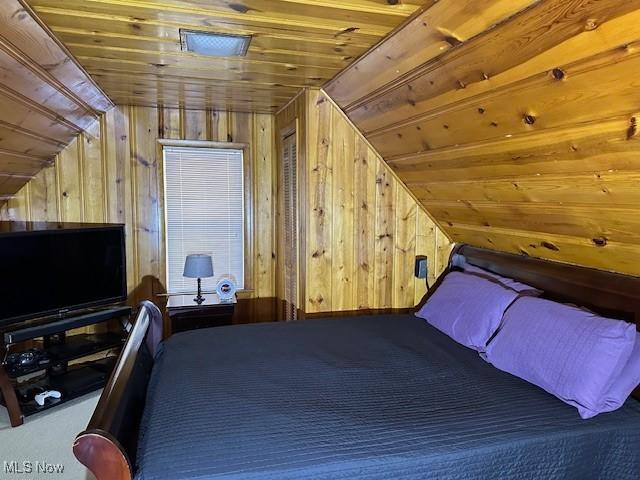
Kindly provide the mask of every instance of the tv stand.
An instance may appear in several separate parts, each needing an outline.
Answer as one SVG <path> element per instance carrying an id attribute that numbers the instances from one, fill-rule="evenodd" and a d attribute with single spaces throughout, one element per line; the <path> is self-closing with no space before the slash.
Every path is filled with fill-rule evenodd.
<path id="1" fill-rule="evenodd" d="M 119 353 L 126 336 L 125 325 L 128 325 L 132 307 L 117 305 L 56 319 L 36 320 L 8 326 L 2 333 L 2 346 L 0 350 L 0 402 L 7 408 L 12 426 L 22 425 L 25 416 L 37 413 L 103 387 L 108 379 L 117 357 L 107 352 Z M 69 330 L 106 322 L 115 319 L 121 319 L 119 331 L 100 333 L 66 335 Z M 36 345 L 39 361 L 25 365 L 18 365 L 8 362 L 10 355 L 24 353 L 24 348 L 19 345 L 29 340 Z M 48 398 L 43 406 L 38 405 L 34 398 L 36 393 L 46 390 L 56 390 L 61 392 L 61 398 Z M 101 358 L 95 357 L 102 352 L 106 354 Z"/>

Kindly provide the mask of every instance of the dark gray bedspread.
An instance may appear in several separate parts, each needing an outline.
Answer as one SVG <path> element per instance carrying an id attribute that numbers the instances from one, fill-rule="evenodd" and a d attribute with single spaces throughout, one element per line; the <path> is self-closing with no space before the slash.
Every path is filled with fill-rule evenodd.
<path id="1" fill-rule="evenodd" d="M 475 352 L 459 345 L 414 316 L 378 316 L 222 327 L 177 334 L 163 345 L 152 374 L 142 426 L 137 463 L 137 480 L 176 479 L 267 479 L 272 480 L 369 479 L 513 479 L 638 480 L 640 476 L 640 403 L 630 399 L 621 410 L 582 421 L 576 410 L 543 391 L 484 362 Z"/>

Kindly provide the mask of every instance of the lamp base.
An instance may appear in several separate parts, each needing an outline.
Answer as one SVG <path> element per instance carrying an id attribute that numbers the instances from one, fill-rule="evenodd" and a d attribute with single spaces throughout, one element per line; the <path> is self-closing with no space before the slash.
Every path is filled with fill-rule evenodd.
<path id="1" fill-rule="evenodd" d="M 193 300 L 199 305 L 200 305 L 206 300 L 200 295 L 198 296 L 196 296 Z"/>
<path id="2" fill-rule="evenodd" d="M 197 295 L 193 300 L 199 305 L 201 305 L 205 300 L 203 296 L 202 297 L 201 286 L 201 278 L 197 278 Z"/>

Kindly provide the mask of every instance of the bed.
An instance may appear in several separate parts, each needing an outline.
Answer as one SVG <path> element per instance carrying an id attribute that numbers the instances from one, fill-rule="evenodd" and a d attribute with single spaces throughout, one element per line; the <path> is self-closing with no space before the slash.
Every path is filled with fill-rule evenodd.
<path id="1" fill-rule="evenodd" d="M 460 345 L 413 315 L 350 317 L 224 327 L 178 334 L 159 345 L 160 314 L 153 305 L 147 303 L 133 328 L 114 373 L 85 432 L 78 435 L 73 452 L 100 480 L 223 479 L 483 479 L 636 479 L 640 471 L 640 403 L 631 397 L 621 409 L 586 421 L 579 418 L 574 409 L 536 387 L 489 365 L 474 351 Z M 549 299 L 569 301 L 627 320 L 638 321 L 640 279 L 463 246 L 452 253 L 450 269 L 462 260 L 542 288 Z"/>

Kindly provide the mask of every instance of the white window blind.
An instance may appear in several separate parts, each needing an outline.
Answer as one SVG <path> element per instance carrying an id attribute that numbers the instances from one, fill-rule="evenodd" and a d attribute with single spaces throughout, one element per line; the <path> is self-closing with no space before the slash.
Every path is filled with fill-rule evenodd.
<path id="1" fill-rule="evenodd" d="M 214 277 L 201 280 L 203 291 L 213 291 L 217 282 L 223 277 L 230 277 L 236 284 L 238 289 L 244 289 L 244 218 L 243 151 L 233 149 L 174 147 L 167 146 L 163 148 L 164 166 L 167 286 L 168 293 L 188 293 L 196 291 L 196 281 L 182 276 L 186 256 L 190 254 L 208 254 L 213 256 Z"/>

